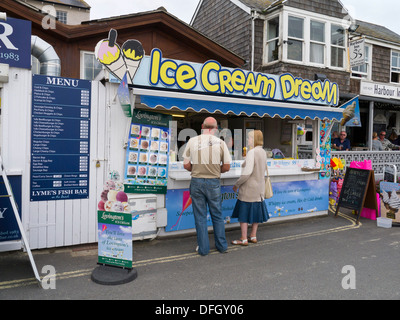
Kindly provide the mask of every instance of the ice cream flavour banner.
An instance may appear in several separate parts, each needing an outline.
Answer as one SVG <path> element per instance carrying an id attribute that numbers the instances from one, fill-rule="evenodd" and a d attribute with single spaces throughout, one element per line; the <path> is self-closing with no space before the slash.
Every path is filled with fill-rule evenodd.
<path id="1" fill-rule="evenodd" d="M 124 178 L 125 192 L 130 193 L 167 193 L 168 166 L 169 160 L 168 156 L 170 145 L 170 137 L 169 122 L 172 121 L 172 117 L 168 115 L 135 109 L 133 112 L 126 156 L 125 174 Z"/>
<path id="2" fill-rule="evenodd" d="M 297 214 L 310 213 L 328 210 L 329 198 L 329 179 L 324 180 L 302 181 L 284 182 L 272 184 L 274 194 L 272 198 L 265 200 L 269 214 L 271 218 L 295 215 Z M 166 205 L 168 213 L 167 224 L 165 231 L 168 232 L 195 228 L 192 205 L 189 189 L 176 189 L 167 191 L 166 198 Z M 238 194 L 232 191 L 232 186 L 221 186 L 222 214 L 226 224 L 238 222 L 237 219 L 231 218 L 233 210 L 235 206 Z M 207 217 L 208 226 L 212 225 L 211 217 L 208 212 Z"/>
<path id="3" fill-rule="evenodd" d="M 327 80 L 323 82 L 319 80 L 313 81 L 295 77 L 288 73 L 280 75 L 274 75 L 252 72 L 240 69 L 224 68 L 218 61 L 210 60 L 203 64 L 182 61 L 163 58 L 161 50 L 153 49 L 150 56 L 145 56 L 143 47 L 138 40 L 128 40 L 120 47 L 117 43 L 117 32 L 111 28 L 108 38 L 100 41 L 96 46 L 95 51 L 96 58 L 113 74 L 120 80 L 128 73 L 128 83 L 140 86 L 184 91 L 228 95 L 242 97 L 250 97 L 271 100 L 301 102 L 337 106 L 339 99 L 339 84 Z"/>

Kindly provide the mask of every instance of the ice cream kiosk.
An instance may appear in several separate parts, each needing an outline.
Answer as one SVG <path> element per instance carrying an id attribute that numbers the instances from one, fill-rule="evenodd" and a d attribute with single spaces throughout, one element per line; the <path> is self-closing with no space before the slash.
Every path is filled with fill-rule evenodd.
<path id="1" fill-rule="evenodd" d="M 139 41 L 129 40 L 119 47 L 116 32 L 112 30 L 108 38 L 98 42 L 95 53 L 98 59 L 110 71 L 107 89 L 125 111 L 117 115 L 111 114 L 110 131 L 123 135 L 114 139 L 124 140 L 124 147 L 115 147 L 110 154 L 108 168 L 111 174 L 107 179 L 112 180 L 113 171 L 124 187 L 123 191 L 127 196 L 124 202 L 119 201 L 109 185 L 99 204 L 99 210 L 111 211 L 116 210 L 132 214 L 133 239 L 141 239 L 180 234 L 194 231 L 194 221 L 189 190 L 191 174 L 183 169 L 182 154 L 188 139 L 199 134 L 204 118 L 211 115 L 219 122 L 219 136 L 225 140 L 233 158 L 230 171 L 221 175 L 223 213 L 227 228 L 238 222 L 230 217 L 238 195 L 231 188 L 239 177 L 244 157 L 247 130 L 259 129 L 263 131 L 269 173 L 272 181 L 274 196 L 265 201 L 272 221 L 322 215 L 327 215 L 329 200 L 330 152 L 331 154 L 330 131 L 332 122 L 342 120 L 344 107 L 338 107 L 339 95 L 338 85 L 329 81 L 315 81 L 299 78 L 291 74 L 273 75 L 223 67 L 216 61 L 210 60 L 203 64 L 167 59 L 158 48 L 146 55 Z M 306 148 L 310 153 L 301 153 Z"/>

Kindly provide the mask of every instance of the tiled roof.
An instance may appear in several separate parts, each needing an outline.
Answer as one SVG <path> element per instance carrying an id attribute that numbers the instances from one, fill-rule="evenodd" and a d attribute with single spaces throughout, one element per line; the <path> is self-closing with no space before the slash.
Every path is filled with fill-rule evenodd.
<path id="1" fill-rule="evenodd" d="M 42 2 L 45 2 L 57 4 L 66 5 L 81 8 L 88 9 L 92 8 L 83 0 L 47 0 Z"/>
<path id="2" fill-rule="evenodd" d="M 378 25 L 370 23 L 364 21 L 356 20 L 356 24 L 359 25 L 359 26 L 355 33 L 379 39 L 383 40 L 400 44 L 400 35 L 394 32 L 383 26 Z"/>
<path id="3" fill-rule="evenodd" d="M 238 0 L 248 7 L 251 8 L 257 9 L 258 11 L 262 11 L 268 7 L 273 3 L 277 1 L 274 0 Z"/>

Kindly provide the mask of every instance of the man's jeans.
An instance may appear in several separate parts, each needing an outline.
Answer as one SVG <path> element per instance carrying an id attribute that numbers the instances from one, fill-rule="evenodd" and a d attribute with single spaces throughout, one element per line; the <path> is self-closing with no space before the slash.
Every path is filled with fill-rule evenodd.
<path id="1" fill-rule="evenodd" d="M 213 179 L 193 178 L 192 176 L 190 186 L 190 193 L 192 200 L 192 204 L 197 234 L 197 240 L 199 248 L 198 252 L 201 255 L 207 255 L 210 249 L 207 225 L 207 204 L 209 209 L 213 225 L 214 233 L 215 245 L 218 251 L 223 252 L 227 250 L 227 242 L 225 236 L 225 227 L 222 215 L 222 203 L 221 194 L 220 179 Z"/>

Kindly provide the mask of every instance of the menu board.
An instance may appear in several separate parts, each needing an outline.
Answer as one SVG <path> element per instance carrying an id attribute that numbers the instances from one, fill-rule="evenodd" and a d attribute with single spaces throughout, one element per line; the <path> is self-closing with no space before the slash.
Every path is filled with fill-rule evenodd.
<path id="1" fill-rule="evenodd" d="M 355 210 L 359 210 L 362 206 L 370 178 L 370 171 L 368 170 L 350 168 L 346 170 L 345 177 L 340 195 L 340 206 Z"/>
<path id="2" fill-rule="evenodd" d="M 169 122 L 173 118 L 168 115 L 140 110 L 135 109 L 133 113 L 126 156 L 126 165 L 124 181 L 126 193 L 167 193 L 168 166 L 169 162 L 170 137 Z"/>
<path id="3" fill-rule="evenodd" d="M 361 211 L 364 207 L 376 210 L 378 213 L 378 208 L 376 198 L 376 189 L 375 184 L 374 171 L 354 168 L 347 168 L 346 171 L 335 214 L 337 216 L 340 207 L 351 209 L 357 211 L 357 223 L 358 225 Z"/>
<path id="4" fill-rule="evenodd" d="M 31 138 L 31 172 L 30 201 L 38 201 L 76 199 L 88 198 L 89 192 L 90 116 L 91 82 L 87 80 L 83 80 L 39 75 L 34 75 L 32 81 L 32 115 Z"/>

